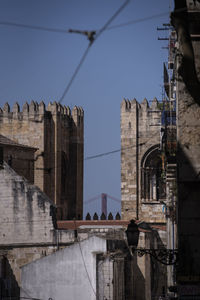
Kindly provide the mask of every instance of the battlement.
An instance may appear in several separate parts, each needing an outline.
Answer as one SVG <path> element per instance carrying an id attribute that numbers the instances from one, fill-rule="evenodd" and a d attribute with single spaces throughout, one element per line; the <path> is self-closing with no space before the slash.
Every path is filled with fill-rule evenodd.
<path id="1" fill-rule="evenodd" d="M 156 97 L 151 102 L 150 104 L 146 98 L 144 98 L 144 99 L 140 104 L 135 98 L 132 100 L 127 99 L 123 99 L 122 103 L 121 104 L 121 110 L 125 112 L 128 111 L 135 110 L 136 108 L 140 110 L 156 111 L 160 111 L 161 109 L 159 102 Z"/>
<path id="2" fill-rule="evenodd" d="M 39 103 L 35 101 L 31 101 L 30 105 L 26 102 L 22 107 L 22 110 L 20 110 L 20 106 L 17 101 L 13 106 L 11 111 L 10 104 L 6 103 L 4 105 L 2 109 L 0 106 L 0 118 L 14 119 L 23 120 L 31 119 L 33 121 L 34 118 L 36 120 L 41 119 L 45 116 L 49 116 L 49 111 L 53 117 L 54 114 L 55 115 L 63 116 L 64 118 L 67 117 L 67 119 L 73 119 L 76 124 L 80 124 L 83 120 L 84 114 L 82 107 L 78 107 L 76 106 L 75 105 L 71 112 L 71 110 L 69 106 L 63 106 L 59 103 L 54 101 L 53 103 L 49 102 L 50 103 L 46 106 L 44 102 L 42 101 L 38 104 Z"/>
<path id="3" fill-rule="evenodd" d="M 148 178 L 143 176 L 143 168 L 141 164 L 145 155 L 149 149 L 157 149 L 160 143 L 160 132 L 163 107 L 155 97 L 152 101 L 148 101 L 146 98 L 140 103 L 135 99 L 132 100 L 124 99 L 121 104 L 121 184 L 122 206 L 122 219 L 141 218 L 149 222 L 163 222 L 163 218 L 162 207 L 157 200 L 153 202 L 155 195 L 151 197 L 151 204 L 147 203 L 143 203 L 144 186 L 143 182 L 147 183 Z"/>
<path id="4" fill-rule="evenodd" d="M 27 168 L 26 173 L 30 173 L 31 178 L 34 178 L 34 184 L 47 194 L 58 207 L 58 217 L 63 218 L 70 218 L 82 216 L 83 186 L 83 154 L 84 132 L 84 112 L 82 108 L 76 106 L 71 110 L 68 106 L 64 106 L 57 102 L 49 103 L 47 106 L 43 101 L 39 103 L 32 100 L 30 104 L 25 102 L 22 107 L 16 102 L 11 109 L 7 102 L 0 110 L 0 134 L 13 141 L 22 145 L 36 148 L 37 150 L 34 154 L 34 166 Z M 17 154 L 14 148 L 12 155 L 14 158 Z M 19 164 L 19 169 L 21 168 L 21 164 Z"/>

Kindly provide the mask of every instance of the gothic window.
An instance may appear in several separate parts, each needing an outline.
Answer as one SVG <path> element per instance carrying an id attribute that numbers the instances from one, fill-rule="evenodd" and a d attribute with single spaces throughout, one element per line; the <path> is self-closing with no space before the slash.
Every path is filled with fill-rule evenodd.
<path id="1" fill-rule="evenodd" d="M 161 154 L 158 146 L 153 146 L 155 147 L 150 148 L 145 154 L 142 160 L 141 169 L 141 196 L 143 201 L 158 201 L 166 198 L 166 189 L 165 182 L 163 176 L 162 163 Z"/>

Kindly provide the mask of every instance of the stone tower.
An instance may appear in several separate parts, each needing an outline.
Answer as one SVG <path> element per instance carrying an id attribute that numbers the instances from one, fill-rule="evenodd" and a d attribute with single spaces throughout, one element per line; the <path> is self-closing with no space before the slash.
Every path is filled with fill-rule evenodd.
<path id="1" fill-rule="evenodd" d="M 70 107 L 64 107 L 58 103 L 49 103 L 47 108 L 43 102 L 39 103 L 32 101 L 31 104 L 25 103 L 21 111 L 18 103 L 14 104 L 12 111 L 10 111 L 10 107 L 7 102 L 1 110 L 0 108 L 0 134 L 19 144 L 36 148 L 34 159 L 33 176 L 35 184 L 53 200 L 57 207 L 58 218 L 63 219 L 82 218 L 83 194 L 83 115 L 84 117 L 83 109 L 75 106 L 71 113 Z"/>
<path id="2" fill-rule="evenodd" d="M 164 210 L 162 201 L 165 199 L 165 184 L 162 176 L 163 170 L 162 171 L 163 165 L 160 141 L 161 141 L 161 124 L 162 114 L 161 105 L 155 97 L 150 106 L 146 98 L 141 104 L 135 100 L 123 100 L 121 104 L 121 186 L 122 208 L 122 218 L 126 220 L 134 219 L 138 219 L 153 223 L 161 223 L 165 222 Z"/>

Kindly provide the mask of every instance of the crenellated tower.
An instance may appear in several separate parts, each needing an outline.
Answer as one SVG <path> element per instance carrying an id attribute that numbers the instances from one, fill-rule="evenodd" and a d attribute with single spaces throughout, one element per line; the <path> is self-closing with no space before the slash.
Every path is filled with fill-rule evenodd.
<path id="1" fill-rule="evenodd" d="M 7 102 L 2 109 L 0 107 L 0 134 L 19 144 L 36 148 L 33 171 L 34 175 L 34 183 L 52 199 L 57 206 L 58 214 L 58 219 L 63 219 L 82 218 L 83 194 L 83 147 L 84 143 L 83 139 L 84 113 L 82 108 L 75 106 L 72 111 L 67 107 L 56 102 L 52 103 L 50 102 L 46 108 L 44 102 L 38 103 L 33 101 L 29 104 L 25 103 L 20 111 L 19 103 L 15 103 L 11 111 Z"/>
<path id="2" fill-rule="evenodd" d="M 140 103 L 135 99 L 131 100 L 131 101 L 124 99 L 121 104 L 121 186 L 122 208 L 122 218 L 126 220 L 134 219 L 138 219 L 153 223 L 161 223 L 165 222 L 165 217 L 163 211 L 163 206 L 162 202 L 165 198 L 165 184 L 162 178 L 162 158 L 160 149 L 161 133 L 162 105 L 155 97 L 150 106 L 149 104 L 146 98 Z"/>

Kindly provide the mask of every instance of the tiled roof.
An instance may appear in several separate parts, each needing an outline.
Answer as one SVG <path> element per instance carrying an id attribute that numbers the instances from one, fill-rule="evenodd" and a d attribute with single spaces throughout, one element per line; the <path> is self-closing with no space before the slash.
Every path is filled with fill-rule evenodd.
<path id="1" fill-rule="evenodd" d="M 61 230 L 74 230 L 79 228 L 82 226 L 106 226 L 110 226 L 108 227 L 115 226 L 121 226 L 125 228 L 127 228 L 129 221 L 123 220 L 82 220 L 60 221 L 61 220 L 57 221 L 57 228 Z M 164 225 L 151 225 L 149 224 L 152 229 L 164 230 L 165 231 L 166 230 L 166 226 Z M 145 232 L 149 231 L 142 228 L 139 228 L 139 230 Z M 136 221 L 136 223 L 140 223 L 140 221 Z"/>
<path id="2" fill-rule="evenodd" d="M 32 149 L 36 150 L 36 148 L 25 145 L 20 144 L 0 134 L 0 145 L 13 146 L 17 147 L 21 147 L 25 148 Z"/>
<path id="3" fill-rule="evenodd" d="M 57 221 L 58 230 L 59 229 L 69 229 L 73 230 L 80 227 L 81 226 L 120 226 L 127 227 L 129 221 L 119 220 L 79 220 L 73 221 L 74 220 L 70 221 Z"/>

